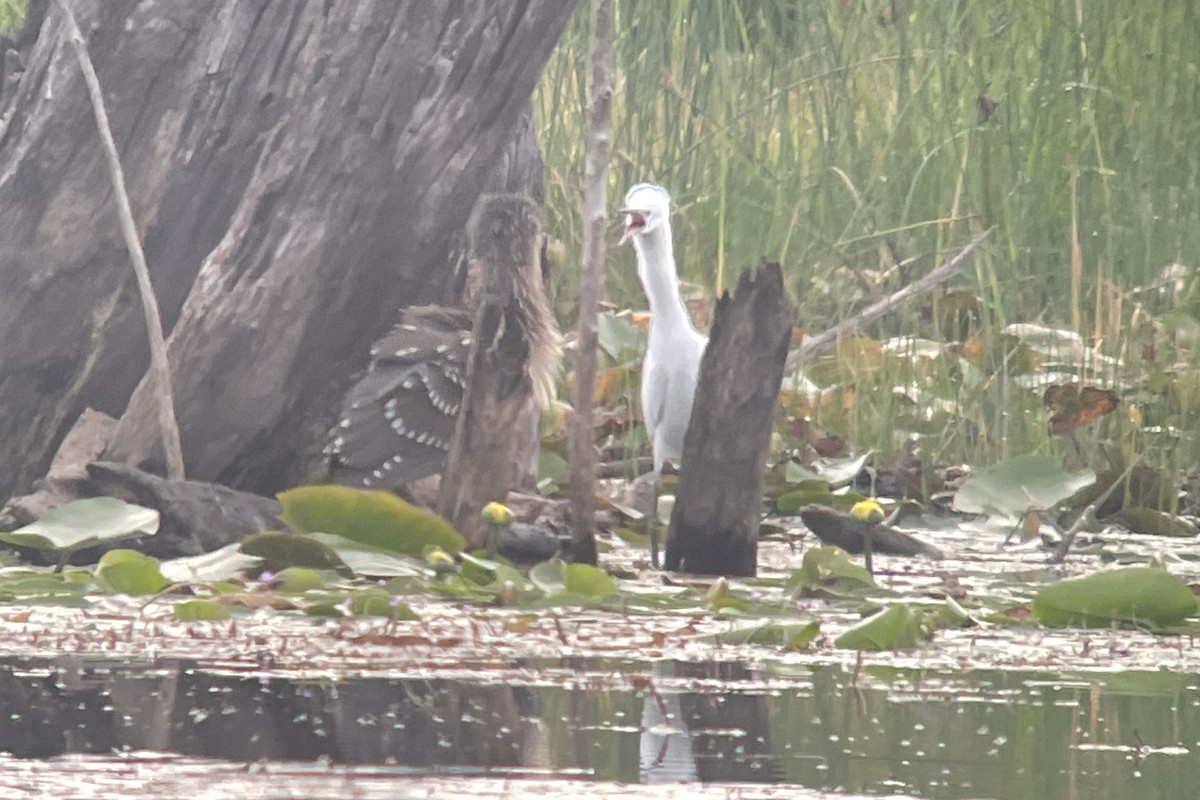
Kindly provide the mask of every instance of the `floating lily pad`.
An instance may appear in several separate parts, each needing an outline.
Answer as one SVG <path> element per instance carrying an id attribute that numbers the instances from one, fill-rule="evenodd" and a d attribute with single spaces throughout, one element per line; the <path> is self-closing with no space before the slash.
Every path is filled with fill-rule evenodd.
<path id="1" fill-rule="evenodd" d="M 282 594 L 302 594 L 320 588 L 328 583 L 326 577 L 327 573 L 307 567 L 289 566 L 279 571 L 269 583 L 273 590 Z"/>
<path id="2" fill-rule="evenodd" d="M 531 569 L 529 575 L 530 580 L 548 598 L 552 598 L 557 601 L 573 598 L 582 602 L 598 600 L 617 594 L 618 588 L 612 577 L 602 570 L 586 564 L 569 564 L 557 558 L 540 563 Z"/>
<path id="3" fill-rule="evenodd" d="M 462 536 L 444 519 L 431 511 L 415 507 L 389 492 L 360 490 L 349 487 L 332 485 L 302 486 L 280 493 L 277 497 L 283 508 L 280 518 L 297 531 L 304 533 L 324 532 L 338 535 L 362 544 L 412 556 L 421 556 L 428 545 L 436 545 L 453 554 L 461 551 L 465 544 Z"/>
<path id="4" fill-rule="evenodd" d="M 98 563 L 95 574 L 98 585 L 113 593 L 134 596 L 150 595 L 161 591 L 171 583 L 161 573 L 158 560 L 136 551 L 127 549 L 115 549 L 104 554 Z"/>
<path id="5" fill-rule="evenodd" d="M 367 545 L 335 534 L 323 533 L 312 533 L 309 538 L 324 545 L 337 555 L 345 565 L 357 575 L 386 578 L 408 576 L 425 578 L 432 577 L 433 572 L 421 559 L 406 555 L 400 555 L 396 551 Z"/>
<path id="6" fill-rule="evenodd" d="M 845 551 L 835 546 L 823 546 L 810 549 L 805 553 L 800 569 L 793 572 L 785 582 L 785 588 L 795 593 L 808 594 L 822 590 L 842 593 L 877 587 L 877 584 L 871 574 L 863 567 L 853 562 Z"/>
<path id="7" fill-rule="evenodd" d="M 1079 490 L 1095 481 L 1095 475 L 1089 469 L 1070 474 L 1062 468 L 1058 460 L 1037 456 L 1021 456 L 974 472 L 964 483 L 954 497 L 954 507 L 960 512 L 992 515 L 1014 520 L 1020 518 L 1031 505 L 1046 509 L 1050 509 Z"/>
<path id="8" fill-rule="evenodd" d="M 193 599 L 176 603 L 173 610 L 175 619 L 179 621 L 223 621 L 231 618 L 231 611 L 226 605 L 207 599 Z"/>
<path id="9" fill-rule="evenodd" d="M 816 621 L 803 622 L 783 621 L 773 621 L 736 628 L 731 631 L 705 636 L 704 640 L 722 644 L 748 644 L 782 648 L 786 650 L 801 650 L 808 646 L 820 634 L 820 624 Z"/>
<path id="10" fill-rule="evenodd" d="M 54 573 L 38 571 L 23 571 L 3 575 L 0 579 L 0 602 L 18 602 L 24 604 L 82 607 L 89 604 L 84 595 L 94 587 L 89 575 L 81 580 L 82 572 Z"/>
<path id="11" fill-rule="evenodd" d="M 923 622 L 923 616 L 905 604 L 899 604 L 888 607 L 849 629 L 835 640 L 834 645 L 840 648 L 874 652 L 910 649 L 918 646 L 929 637 Z"/>
<path id="12" fill-rule="evenodd" d="M 151 535 L 157 532 L 160 516 L 158 511 L 129 503 L 110 497 L 99 497 L 70 501 L 47 512 L 36 521 L 15 531 L 0 533 L 0 540 L 18 546 L 47 551 L 69 552 L 100 543 L 118 541 L 128 537 Z"/>
<path id="13" fill-rule="evenodd" d="M 1038 621 L 1047 626 L 1107 627 L 1120 623 L 1165 627 L 1177 624 L 1198 611 L 1196 598 L 1182 579 L 1158 568 L 1141 566 L 1132 566 L 1064 580 L 1042 587 L 1034 597 L 1031 609 Z"/>
<path id="14" fill-rule="evenodd" d="M 307 567 L 315 569 L 328 569 L 349 572 L 348 568 L 334 550 L 314 537 L 296 533 L 267 531 L 245 537 L 239 546 L 244 554 L 261 558 L 265 571 L 278 572 L 288 567 Z"/>

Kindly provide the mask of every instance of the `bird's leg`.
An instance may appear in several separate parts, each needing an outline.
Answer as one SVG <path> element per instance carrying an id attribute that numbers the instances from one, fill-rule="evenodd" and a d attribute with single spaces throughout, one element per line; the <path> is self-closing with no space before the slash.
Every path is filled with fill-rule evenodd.
<path id="1" fill-rule="evenodd" d="M 648 518 L 648 530 L 650 542 L 651 564 L 654 569 L 658 569 L 660 565 L 659 554 L 659 529 L 658 506 L 659 493 L 661 485 L 661 471 L 656 470 L 652 484 Z"/>

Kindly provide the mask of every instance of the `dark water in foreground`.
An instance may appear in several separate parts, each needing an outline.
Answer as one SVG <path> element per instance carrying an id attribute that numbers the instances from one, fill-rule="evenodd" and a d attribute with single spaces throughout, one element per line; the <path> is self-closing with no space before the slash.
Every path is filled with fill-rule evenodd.
<path id="1" fill-rule="evenodd" d="M 866 669 L 857 678 L 843 666 L 799 668 L 787 675 L 761 673 L 739 663 L 682 663 L 649 665 L 588 659 L 539 662 L 496 679 L 438 677 L 436 673 L 397 677 L 291 674 L 171 660 L 137 663 L 62 658 L 55 660 L 0 659 L 0 750 L 25 758 L 144 749 L 235 761 L 325 759 L 336 764 L 384 764 L 446 774 L 559 774 L 622 782 L 699 781 L 795 783 L 822 790 L 909 794 L 937 798 L 1085 798 L 1089 800 L 1200 796 L 1200 676 L 1161 672 L 1046 674 L 1008 671 L 953 673 Z"/>

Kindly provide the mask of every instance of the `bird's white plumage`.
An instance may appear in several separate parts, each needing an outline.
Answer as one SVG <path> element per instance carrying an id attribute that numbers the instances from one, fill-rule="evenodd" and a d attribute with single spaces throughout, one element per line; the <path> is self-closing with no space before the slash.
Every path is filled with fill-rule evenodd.
<path id="1" fill-rule="evenodd" d="M 632 239 L 637 257 L 638 274 L 649 301 L 651 316 L 647 351 L 643 362 L 641 396 L 644 418 L 651 443 L 655 470 L 659 472 L 667 461 L 679 466 L 697 383 L 701 359 L 708 339 L 696 330 L 680 297 L 670 224 L 670 196 L 662 187 L 644 183 L 633 186 L 625 197 L 625 239 Z"/>

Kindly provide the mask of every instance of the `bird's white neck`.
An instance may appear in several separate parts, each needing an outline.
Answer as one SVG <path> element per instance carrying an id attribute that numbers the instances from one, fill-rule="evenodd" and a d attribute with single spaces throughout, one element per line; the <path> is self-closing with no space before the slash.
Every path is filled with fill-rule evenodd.
<path id="1" fill-rule="evenodd" d="M 652 329 L 656 322 L 674 328 L 683 324 L 691 326 L 691 321 L 685 306 L 679 294 L 677 273 L 670 230 L 664 226 L 634 238 L 634 245 L 637 257 L 638 274 L 649 301 Z"/>

